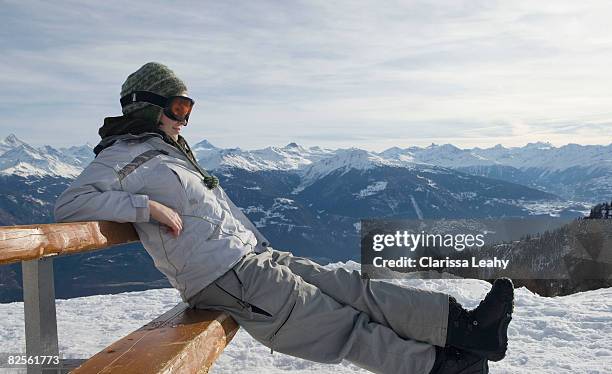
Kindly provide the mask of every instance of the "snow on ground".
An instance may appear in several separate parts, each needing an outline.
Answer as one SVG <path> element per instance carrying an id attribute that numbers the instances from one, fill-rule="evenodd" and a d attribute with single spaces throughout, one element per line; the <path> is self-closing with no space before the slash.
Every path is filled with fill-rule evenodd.
<path id="1" fill-rule="evenodd" d="M 584 216 L 588 216 L 592 207 L 591 203 L 568 200 L 545 201 L 530 201 L 518 200 L 516 204 L 527 209 L 531 215 L 548 215 L 552 217 L 559 217 L 563 211 L 573 212 L 578 215 Z"/>
<path id="2" fill-rule="evenodd" d="M 507 358 L 499 363 L 490 363 L 491 373 L 580 373 L 597 374 L 610 373 L 612 366 L 612 288 L 586 292 L 564 297 L 543 298 L 523 288 L 516 291 L 515 315 L 509 329 L 510 340 Z M 138 328 L 172 307 L 181 300 L 174 289 L 161 289 L 110 295 L 104 295 L 57 301 L 60 350 L 65 357 L 78 358 L 90 356 L 121 337 Z M 244 374 L 277 373 L 319 374 L 326 373 L 368 373 L 347 362 L 337 365 L 320 364 L 292 357 L 276 352 L 272 355 L 268 349 L 253 339 L 241 329 L 213 367 L 212 374 L 240 373 Z M 427 280 L 408 279 L 389 281 L 395 283 L 450 293 L 467 307 L 474 308 L 490 287 L 486 282 L 474 280 Z M 0 304 L 0 352 L 19 352 L 24 350 L 23 303 Z M 350 261 L 345 264 L 331 264 L 327 267 L 343 266 L 358 270 L 359 264 Z"/>
<path id="3" fill-rule="evenodd" d="M 423 220 L 423 215 L 421 210 L 416 200 L 413 196 L 414 195 L 410 195 L 410 198 L 416 214 L 419 220 Z"/>
<path id="4" fill-rule="evenodd" d="M 284 225 L 288 227 L 290 232 L 293 227 L 307 227 L 292 224 L 290 219 L 281 212 L 289 210 L 295 210 L 300 209 L 294 205 L 295 201 L 287 198 L 277 197 L 279 198 L 274 198 L 274 201 L 270 209 L 265 209 L 263 205 L 253 206 L 249 206 L 246 208 L 239 208 L 246 214 L 259 213 L 264 215 L 253 223 L 259 228 L 265 227 L 267 225 Z"/>
<path id="5" fill-rule="evenodd" d="M 368 185 L 365 189 L 363 189 L 357 193 L 352 194 L 358 198 L 363 198 L 374 195 L 386 189 L 388 181 L 377 181 L 372 184 Z"/>

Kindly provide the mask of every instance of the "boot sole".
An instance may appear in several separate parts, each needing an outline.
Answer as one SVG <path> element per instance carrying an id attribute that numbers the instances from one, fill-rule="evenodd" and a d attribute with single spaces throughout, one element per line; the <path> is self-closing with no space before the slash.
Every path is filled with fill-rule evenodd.
<path id="1" fill-rule="evenodd" d="M 503 282 L 508 283 L 510 291 L 510 302 L 506 303 L 506 307 L 504 311 L 505 316 L 501 320 L 498 326 L 497 333 L 498 331 L 498 346 L 500 349 L 496 351 L 475 350 L 463 348 L 464 349 L 480 356 L 494 362 L 500 361 L 505 357 L 506 353 L 508 340 L 507 331 L 511 320 L 514 307 L 514 285 L 510 278 L 501 278 L 495 282 Z"/>

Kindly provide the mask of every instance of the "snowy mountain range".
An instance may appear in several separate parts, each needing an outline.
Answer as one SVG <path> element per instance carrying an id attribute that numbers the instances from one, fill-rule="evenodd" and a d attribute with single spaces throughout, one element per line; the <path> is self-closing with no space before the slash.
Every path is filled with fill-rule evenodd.
<path id="1" fill-rule="evenodd" d="M 283 147 L 271 147 L 255 150 L 243 150 L 239 148 L 219 148 L 204 139 L 192 148 L 204 168 L 214 171 L 233 169 L 242 169 L 250 172 L 273 171 L 293 171 L 301 178 L 297 192 L 327 175 L 337 171 L 366 170 L 381 166 L 410 168 L 433 166 L 457 170 L 469 174 L 504 180 L 555 194 L 565 199 L 595 202 L 608 200 L 612 193 L 612 146 L 570 144 L 559 147 L 544 142 L 530 143 L 523 147 L 507 148 L 499 145 L 489 148 L 462 149 L 450 144 L 439 145 L 433 144 L 427 147 L 390 148 L 381 152 L 374 152 L 355 148 L 341 149 L 329 149 L 316 146 L 306 148 L 292 142 Z M 74 177 L 93 159 L 92 144 L 57 149 L 51 146 L 34 148 L 12 134 L 0 141 L 0 174 L 24 176 L 50 176 Z"/>
<path id="2" fill-rule="evenodd" d="M 316 147 L 305 148 L 295 143 L 290 143 L 284 147 L 269 147 L 259 150 L 243 150 L 239 148 L 225 149 L 217 148 L 205 140 L 193 147 L 199 158 L 206 158 L 206 166 L 212 170 L 225 167 L 238 167 L 250 170 L 275 170 L 304 169 L 316 162 L 336 155 L 341 156 L 334 162 L 326 162 L 327 167 L 335 169 L 346 165 L 347 160 L 352 160 L 351 165 L 357 168 L 363 165 L 363 159 L 367 158 L 372 162 L 406 166 L 414 164 L 427 164 L 452 168 L 501 165 L 518 169 L 543 168 L 553 171 L 565 170 L 572 167 L 605 168 L 612 169 L 612 142 L 609 146 L 568 144 L 557 148 L 547 142 L 530 143 L 523 147 L 506 148 L 499 144 L 490 148 L 481 148 L 461 149 L 451 144 L 438 145 L 434 144 L 427 147 L 390 148 L 381 152 L 370 152 L 355 148 L 343 149 L 331 149 Z"/>
<path id="3" fill-rule="evenodd" d="M 612 194 L 612 143 L 606 146 L 569 144 L 559 147 L 555 147 L 548 143 L 530 143 L 523 147 L 506 148 L 500 145 L 485 149 L 476 148 L 470 149 L 461 149 L 449 144 L 439 146 L 435 145 L 421 149 L 410 148 L 402 150 L 401 154 L 410 154 L 421 161 L 451 168 L 471 174 L 500 179 L 532 187 L 553 193 L 567 199 L 593 201 L 607 200 Z"/>
<path id="4" fill-rule="evenodd" d="M 410 168 L 428 165 L 449 168 L 470 174 L 488 177 L 528 186 L 555 194 L 569 200 L 603 201 L 612 196 L 612 142 L 609 146 L 569 144 L 557 148 L 548 143 L 530 143 L 523 147 L 506 148 L 500 145 L 489 148 L 461 149 L 451 144 L 439 145 L 433 144 L 427 147 L 390 148 L 381 152 L 373 152 L 355 148 L 343 149 L 326 149 L 318 147 L 305 148 L 293 143 L 281 148 L 271 147 L 259 150 L 223 149 L 217 148 L 205 141 L 195 147 L 196 154 L 207 169 L 214 170 L 229 168 L 240 168 L 251 171 L 272 170 L 294 170 L 303 178 L 301 187 L 307 186 L 316 180 L 338 170 L 347 171 L 351 169 L 364 170 L 383 165 Z"/>

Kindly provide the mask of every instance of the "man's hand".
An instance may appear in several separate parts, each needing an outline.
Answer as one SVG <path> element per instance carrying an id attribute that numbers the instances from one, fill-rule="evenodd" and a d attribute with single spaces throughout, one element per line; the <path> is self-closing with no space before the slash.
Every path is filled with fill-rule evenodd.
<path id="1" fill-rule="evenodd" d="M 149 203 L 150 215 L 151 217 L 167 227 L 170 232 L 177 238 L 182 230 L 182 222 L 181 218 L 177 212 L 170 208 L 158 202 L 149 199 Z"/>

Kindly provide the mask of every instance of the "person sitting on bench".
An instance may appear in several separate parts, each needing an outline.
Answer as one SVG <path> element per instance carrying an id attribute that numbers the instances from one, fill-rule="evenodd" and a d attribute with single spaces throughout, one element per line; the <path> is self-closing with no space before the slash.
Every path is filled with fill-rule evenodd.
<path id="1" fill-rule="evenodd" d="M 257 341 L 278 352 L 322 363 L 339 363 L 344 360 L 376 373 L 487 373 L 489 360 L 502 360 L 507 350 L 507 331 L 513 308 L 513 285 L 509 279 L 499 279 L 476 309 L 467 311 L 447 294 L 361 278 L 359 272 L 341 268 L 330 270 L 306 258 L 275 249 L 227 195 L 216 179 L 200 166 L 181 132 L 188 123 L 195 101 L 189 97 L 186 85 L 166 65 L 150 62 L 129 75 L 121 90 L 122 117 L 107 117 L 98 132 L 102 139 L 94 150 L 96 157 L 58 198 L 54 213 L 58 222 L 101 220 L 132 223 L 143 245 L 159 269 L 192 307 L 225 311 Z"/>

